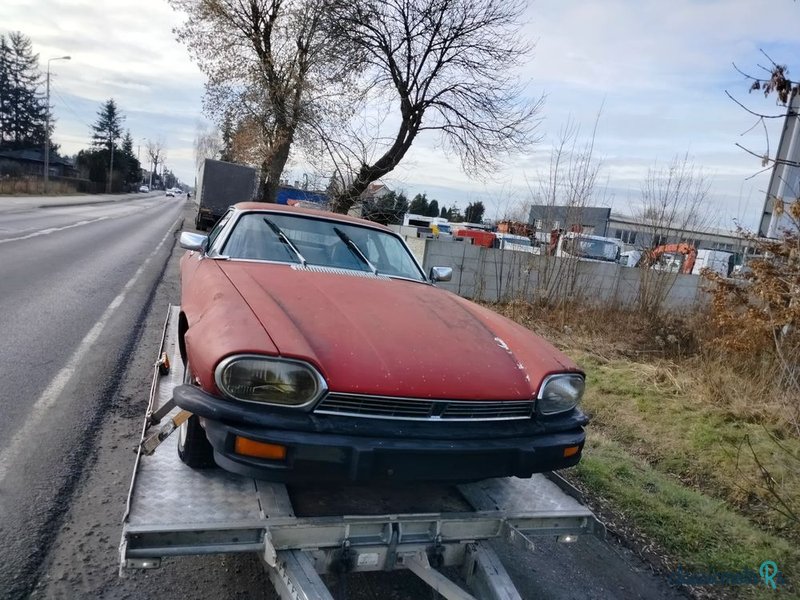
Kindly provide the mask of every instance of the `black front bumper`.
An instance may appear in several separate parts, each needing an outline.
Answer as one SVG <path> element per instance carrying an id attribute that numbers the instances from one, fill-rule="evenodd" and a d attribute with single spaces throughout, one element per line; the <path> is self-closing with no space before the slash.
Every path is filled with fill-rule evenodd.
<path id="1" fill-rule="evenodd" d="M 480 422 L 421 422 L 335 416 L 276 409 L 224 400 L 206 393 L 194 386 L 184 385 L 175 389 L 174 397 L 177 405 L 199 416 L 214 451 L 215 460 L 220 466 L 232 472 L 261 479 L 291 483 L 388 480 L 393 481 L 465 481 L 508 476 L 529 477 L 534 473 L 556 470 L 578 464 L 581 452 L 565 458 L 564 448 L 577 446 L 582 450 L 585 439 L 583 428 L 588 419 L 578 411 L 559 419 Z M 279 462 L 236 454 L 234 444 L 237 436 L 257 441 L 281 445 L 287 448 L 287 458 Z"/>

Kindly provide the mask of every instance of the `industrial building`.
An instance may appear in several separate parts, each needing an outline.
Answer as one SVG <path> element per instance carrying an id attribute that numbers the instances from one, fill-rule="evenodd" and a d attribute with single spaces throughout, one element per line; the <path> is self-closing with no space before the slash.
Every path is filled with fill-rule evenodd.
<path id="1" fill-rule="evenodd" d="M 585 233 L 620 239 L 632 249 L 651 248 L 665 244 L 686 242 L 699 249 L 703 248 L 728 251 L 737 255 L 736 262 L 740 262 L 743 255 L 750 252 L 748 241 L 737 232 L 718 228 L 708 227 L 685 228 L 671 227 L 651 222 L 646 219 L 613 213 L 609 207 L 584 207 L 541 205 L 532 205 L 530 211 L 529 221 L 537 232 L 549 232 L 554 229 L 579 230 Z"/>

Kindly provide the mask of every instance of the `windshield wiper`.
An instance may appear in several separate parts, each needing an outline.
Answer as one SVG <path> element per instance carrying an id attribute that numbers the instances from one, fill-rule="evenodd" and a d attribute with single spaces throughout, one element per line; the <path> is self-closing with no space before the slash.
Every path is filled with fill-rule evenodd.
<path id="1" fill-rule="evenodd" d="M 288 237 L 281 228 L 269 219 L 264 216 L 263 221 L 265 222 L 284 244 L 288 246 L 296 256 L 299 261 L 304 267 L 307 265 L 307 261 Z"/>
<path id="2" fill-rule="evenodd" d="M 334 231 L 353 253 L 365 263 L 375 276 L 378 274 L 377 268 L 373 265 L 356 244 L 348 235 L 336 227 L 332 227 Z"/>

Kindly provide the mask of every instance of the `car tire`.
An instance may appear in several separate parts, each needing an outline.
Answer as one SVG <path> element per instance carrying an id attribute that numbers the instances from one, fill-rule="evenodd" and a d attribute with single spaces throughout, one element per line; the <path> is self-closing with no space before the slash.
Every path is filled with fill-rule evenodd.
<path id="1" fill-rule="evenodd" d="M 194 469 L 212 468 L 216 466 L 213 455 L 213 449 L 197 416 L 193 414 L 179 426 L 177 448 L 179 457 L 183 463 Z M 191 380 L 190 369 L 187 363 L 184 383 L 189 384 Z"/>

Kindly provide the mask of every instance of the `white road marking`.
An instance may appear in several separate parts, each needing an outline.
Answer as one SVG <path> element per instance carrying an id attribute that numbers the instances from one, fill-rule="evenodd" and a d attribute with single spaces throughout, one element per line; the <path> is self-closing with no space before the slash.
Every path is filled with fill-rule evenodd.
<path id="1" fill-rule="evenodd" d="M 81 221 L 65 226 L 54 228 L 49 228 L 41 230 L 22 236 L 0 240 L 0 244 L 28 239 L 36 237 L 50 234 L 55 232 L 77 227 L 111 218 L 112 217 L 107 216 L 94 219 Z"/>
<path id="2" fill-rule="evenodd" d="M 20 236 L 0 240 L 0 244 L 16 241 L 24 240 L 50 234 L 57 232 L 101 221 L 111 219 L 122 218 L 138 212 L 140 208 L 148 209 L 158 205 L 153 202 L 151 203 L 142 203 L 139 207 L 135 207 L 134 210 L 128 210 L 115 215 L 109 215 L 92 219 L 87 219 L 65 226 L 48 228 L 31 232 L 31 233 Z M 96 206 L 90 205 L 80 207 L 84 209 L 92 209 Z M 12 231 L 8 229 L 0 229 L 0 231 Z M 106 208 L 102 204 L 98 208 Z M 122 208 L 131 208 L 129 205 Z"/>
<path id="3" fill-rule="evenodd" d="M 0 454 L 0 484 L 5 480 L 9 468 L 22 451 L 25 442 L 36 441 L 39 435 L 39 427 L 63 391 L 74 372 L 92 348 L 116 309 L 124 302 L 128 292 L 136 283 L 148 265 L 174 231 L 180 220 L 180 216 L 171 225 L 162 239 L 118 295 L 113 300 L 95 324 L 83 339 L 64 367 L 56 375 L 32 407 L 26 420 Z"/>

